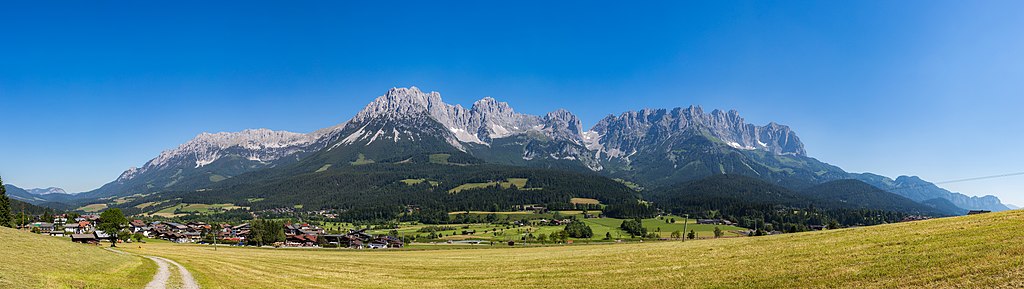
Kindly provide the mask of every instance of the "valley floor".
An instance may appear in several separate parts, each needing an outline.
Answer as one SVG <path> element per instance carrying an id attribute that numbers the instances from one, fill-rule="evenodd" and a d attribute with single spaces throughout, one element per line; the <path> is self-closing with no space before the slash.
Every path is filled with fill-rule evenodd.
<path id="1" fill-rule="evenodd" d="M 158 276 L 158 264 L 137 255 L 164 257 L 186 267 L 203 288 L 271 288 L 294 287 L 319 288 L 478 288 L 482 287 L 557 288 L 803 287 L 846 287 L 857 288 L 902 287 L 938 288 L 951 287 L 987 288 L 998 287 L 1024 288 L 1024 211 L 1005 212 L 849 229 L 748 238 L 591 245 L 566 245 L 543 247 L 465 249 L 460 245 L 447 250 L 266 249 L 173 244 L 164 242 L 124 245 L 119 249 L 136 255 L 113 252 L 94 245 L 73 244 L 67 240 L 0 228 L 0 288 L 143 288 Z M 171 287 L 186 286 L 188 282 L 177 274 L 169 277 Z"/>
<path id="2" fill-rule="evenodd" d="M 853 287 L 857 288 L 902 287 L 940 288 L 945 287 L 1024 287 L 1024 211 L 1006 212 L 859 228 L 759 237 L 673 242 L 659 242 L 595 245 L 577 245 L 525 248 L 466 249 L 410 251 L 361 251 L 337 249 L 303 250 L 220 247 L 215 250 L 208 246 L 154 243 L 126 247 L 125 252 L 164 257 L 181 263 L 192 272 L 204 288 L 270 288 L 293 287 L 324 288 L 466 288 L 495 287 L 536 288 L 540 287 L 611 288 L 750 287 Z"/>

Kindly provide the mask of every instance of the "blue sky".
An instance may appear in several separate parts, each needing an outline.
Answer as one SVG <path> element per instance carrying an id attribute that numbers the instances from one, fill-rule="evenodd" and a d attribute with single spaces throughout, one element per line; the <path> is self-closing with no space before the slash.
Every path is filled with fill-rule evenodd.
<path id="1" fill-rule="evenodd" d="M 1024 108 L 1024 1 L 731 1 L 622 3 L 618 2 L 511 2 L 351 3 L 307 1 L 280 6 L 257 1 L 146 3 L 140 1 L 60 3 L 13 1 L 0 4 L 0 103 L 1 112 L 0 173 L 6 182 L 25 187 L 60 186 L 72 191 L 88 191 L 116 178 L 122 172 L 204 132 L 233 131 L 256 127 L 305 132 L 342 122 L 390 87 L 413 85 L 440 92 L 447 102 L 467 105 L 486 95 L 511 103 L 518 111 L 537 114 L 564 107 L 579 115 L 587 128 L 604 116 L 634 109 L 701 105 L 706 108 L 737 109 L 750 122 L 761 124 L 773 121 L 793 126 L 813 156 L 853 172 L 869 171 L 893 177 L 906 174 L 938 181 L 1024 171 L 1020 117 Z M 945 187 L 974 195 L 994 194 L 1011 203 L 1024 204 L 1024 176 L 949 184 Z"/>

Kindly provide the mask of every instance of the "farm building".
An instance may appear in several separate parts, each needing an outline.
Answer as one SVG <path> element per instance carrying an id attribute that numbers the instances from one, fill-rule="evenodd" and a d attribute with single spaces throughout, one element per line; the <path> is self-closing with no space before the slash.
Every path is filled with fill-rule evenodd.
<path id="1" fill-rule="evenodd" d="M 95 244 L 99 242 L 99 241 L 94 234 L 71 234 L 71 238 L 72 242 L 82 243 L 89 244 Z"/>

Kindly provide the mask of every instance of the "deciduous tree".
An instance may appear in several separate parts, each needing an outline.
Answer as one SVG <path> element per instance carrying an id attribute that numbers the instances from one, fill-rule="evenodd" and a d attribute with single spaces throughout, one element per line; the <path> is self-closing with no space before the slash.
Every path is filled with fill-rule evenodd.
<path id="1" fill-rule="evenodd" d="M 624 220 L 620 226 L 622 230 L 628 233 L 632 236 L 647 236 L 647 229 L 643 227 L 642 223 L 640 219 L 631 219 L 629 220 Z"/>
<path id="2" fill-rule="evenodd" d="M 576 238 L 589 238 L 593 237 L 593 232 L 591 228 L 583 222 L 574 219 L 570 223 L 566 225 L 564 231 L 568 233 L 569 237 Z"/>
<path id="3" fill-rule="evenodd" d="M 97 229 L 101 230 L 107 234 L 109 234 L 111 238 L 111 247 L 116 247 L 116 240 L 119 240 L 118 236 L 123 228 L 127 226 L 128 221 L 120 209 L 116 208 L 105 210 L 100 216 L 100 223 Z"/>

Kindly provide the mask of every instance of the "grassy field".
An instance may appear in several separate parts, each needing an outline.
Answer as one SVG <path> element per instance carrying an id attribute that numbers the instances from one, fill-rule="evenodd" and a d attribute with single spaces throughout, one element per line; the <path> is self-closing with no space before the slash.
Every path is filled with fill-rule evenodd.
<path id="1" fill-rule="evenodd" d="M 327 170 L 333 165 L 331 164 L 324 164 L 324 165 L 317 169 L 315 172 L 319 173 Z"/>
<path id="2" fill-rule="evenodd" d="M 144 244 L 141 249 L 134 246 L 129 251 L 168 257 L 188 266 L 206 288 L 275 288 L 286 287 L 329 288 L 479 288 L 483 287 L 544 288 L 668 288 L 694 287 L 821 288 L 839 287 L 860 288 L 898 287 L 942 288 L 949 287 L 989 288 L 994 287 L 1018 288 L 1024 285 L 1024 231 L 1020 230 L 1024 217 L 1024 210 L 889 225 L 750 238 L 593 245 L 570 245 L 526 248 L 466 249 L 412 251 L 361 251 L 338 249 L 308 250 L 237 248 L 212 249 L 204 246 L 161 244 Z"/>
<path id="3" fill-rule="evenodd" d="M 446 227 L 451 229 L 434 232 L 442 236 L 437 240 L 464 240 L 471 239 L 491 241 L 518 241 L 528 234 L 532 234 L 536 237 L 542 234 L 548 235 L 563 230 L 565 226 L 549 225 L 533 225 L 515 226 L 484 224 L 458 224 L 436 225 L 401 223 L 396 230 L 398 234 L 412 236 L 416 235 L 427 236 L 430 232 L 419 232 L 423 227 L 438 226 Z M 670 216 L 646 219 L 641 220 L 649 232 L 653 232 L 664 238 L 669 238 L 672 232 L 677 230 L 685 233 L 693 229 L 699 238 L 712 238 L 715 225 L 697 225 L 692 218 L 684 225 L 682 217 Z M 591 227 L 594 234 L 592 238 L 586 239 L 573 239 L 579 241 L 612 241 L 616 239 L 631 239 L 630 235 L 618 228 L 624 219 L 608 218 L 595 218 L 585 219 L 580 216 L 584 211 L 556 211 L 563 216 L 575 216 Z M 534 223 L 538 218 L 550 219 L 554 218 L 555 211 L 542 214 L 524 211 L 502 212 L 468 211 L 469 214 L 479 216 L 494 214 L 501 220 L 520 220 L 527 219 Z M 723 232 L 725 237 L 731 237 L 740 236 L 734 231 L 743 231 L 747 229 L 731 226 L 718 226 Z M 350 228 L 352 224 L 328 223 L 327 228 L 334 231 L 337 227 Z M 369 230 L 374 234 L 386 234 L 392 229 Z M 468 214 L 463 212 L 449 212 L 450 215 Z M 612 240 L 605 240 L 608 233 L 612 236 Z M 472 231 L 472 234 L 463 234 L 462 231 Z M 674 223 L 666 223 L 666 220 L 674 220 Z M 597 213 L 600 211 L 591 211 L 588 213 Z"/>
<path id="4" fill-rule="evenodd" d="M 418 179 L 404 179 L 399 181 L 407 185 L 414 185 L 419 184 L 424 182 L 428 182 L 430 185 L 434 186 L 438 186 L 440 183 L 437 181 L 422 178 Z"/>
<path id="5" fill-rule="evenodd" d="M 484 240 L 517 240 L 525 234 L 531 233 L 535 236 L 542 234 L 548 235 L 564 229 L 564 226 L 525 226 L 508 229 L 504 226 L 497 226 L 486 224 L 454 224 L 448 225 L 457 229 L 436 232 L 446 236 L 440 239 L 447 240 L 479 239 Z M 695 220 L 691 219 L 685 224 L 683 217 L 669 216 L 641 220 L 645 228 L 664 238 L 669 238 L 672 232 L 678 230 L 684 234 L 690 230 L 694 230 L 698 238 L 712 238 L 715 225 L 697 225 Z M 594 234 L 590 241 L 602 241 L 609 232 L 613 239 L 631 239 L 630 235 L 619 228 L 624 219 L 608 218 L 595 218 L 585 219 L 579 218 L 590 227 Z M 469 214 L 480 215 L 495 214 L 501 217 L 515 220 L 526 218 L 553 218 L 553 213 L 538 214 L 531 212 L 492 212 L 470 211 Z M 428 225 L 401 225 L 398 231 L 400 235 L 415 235 L 417 230 Z M 740 236 L 734 231 L 745 231 L 746 229 L 739 227 L 722 225 L 718 226 L 723 232 L 725 237 Z M 562 216 L 580 215 L 583 211 L 558 211 Z M 477 231 L 476 233 L 468 236 L 460 235 L 463 230 Z M 377 230 L 372 233 L 387 233 L 388 230 Z M 675 223 L 666 223 L 666 220 L 675 219 Z M 448 214 L 464 214 L 467 212 L 452 212 Z M 499 234 L 495 235 L 496 230 Z"/>
<path id="6" fill-rule="evenodd" d="M 429 157 L 429 161 L 430 163 L 443 164 L 449 164 L 449 159 L 451 155 L 449 154 L 431 154 Z"/>
<path id="7" fill-rule="evenodd" d="M 449 193 L 457 193 L 463 190 L 473 189 L 478 188 L 484 188 L 499 185 L 504 188 L 509 188 L 513 185 L 520 189 L 525 189 L 526 184 L 529 180 L 526 178 L 509 178 L 503 181 L 494 181 L 482 183 L 468 183 L 460 185 L 450 190 L 449 189 Z"/>
<path id="8" fill-rule="evenodd" d="M 76 209 L 77 210 L 90 213 L 97 212 L 101 211 L 107 208 L 107 204 L 91 204 L 89 205 L 83 206 Z"/>
<path id="9" fill-rule="evenodd" d="M 360 165 L 371 164 L 375 162 L 375 161 L 371 159 L 367 159 L 362 153 L 360 153 L 355 161 L 349 163 L 352 165 Z"/>
<path id="10" fill-rule="evenodd" d="M 221 175 L 215 174 L 209 176 L 209 180 L 212 182 L 219 182 L 224 180 L 228 178 Z"/>
<path id="11" fill-rule="evenodd" d="M 222 210 L 226 210 L 242 208 L 233 204 L 227 203 L 225 204 L 180 204 L 162 209 L 152 213 L 150 215 L 170 218 L 187 215 L 188 214 L 206 214 Z M 176 211 L 180 213 L 175 214 Z"/>
<path id="12" fill-rule="evenodd" d="M 624 180 L 619 178 L 615 178 L 614 180 L 619 182 L 636 191 L 642 191 L 643 189 L 643 187 L 635 183 Z"/>
<path id="13" fill-rule="evenodd" d="M 571 204 L 591 204 L 596 205 L 600 204 L 600 201 L 595 199 L 589 198 L 571 198 L 570 201 Z"/>
<path id="14" fill-rule="evenodd" d="M 98 246 L 71 243 L 69 239 L 46 236 L 0 227 L 0 256 L 0 288 L 142 288 L 151 280 L 156 270 L 156 265 L 151 261 L 135 256 L 119 254 L 107 251 Z"/>
<path id="15" fill-rule="evenodd" d="M 134 194 L 134 195 L 117 198 L 112 200 L 114 204 L 122 204 L 130 202 L 136 199 L 137 198 L 146 196 L 146 194 Z"/>

